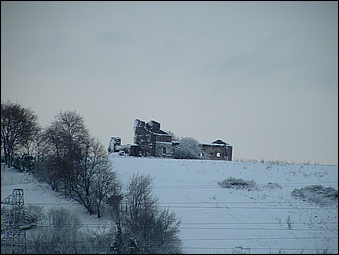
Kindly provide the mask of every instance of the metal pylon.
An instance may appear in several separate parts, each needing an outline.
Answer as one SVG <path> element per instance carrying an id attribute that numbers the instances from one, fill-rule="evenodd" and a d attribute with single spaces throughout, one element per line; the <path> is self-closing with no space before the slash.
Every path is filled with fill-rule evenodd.
<path id="1" fill-rule="evenodd" d="M 4 236 L 2 232 L 1 245 L 1 250 L 2 252 L 4 247 L 4 253 L 9 254 L 26 254 L 26 232 L 20 228 L 21 222 L 24 218 L 24 196 L 23 189 L 14 189 L 11 195 L 10 195 L 0 202 L 2 204 L 9 205 L 5 212 L 2 216 L 1 223 L 2 227 L 4 227 Z"/>

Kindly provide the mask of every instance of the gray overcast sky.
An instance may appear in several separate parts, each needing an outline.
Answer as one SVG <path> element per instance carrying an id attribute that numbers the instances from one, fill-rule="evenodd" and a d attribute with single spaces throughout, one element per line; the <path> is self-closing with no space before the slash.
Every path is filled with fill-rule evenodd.
<path id="1" fill-rule="evenodd" d="M 107 146 L 111 136 L 120 136 L 123 144 L 133 143 L 133 126 L 135 117 L 147 121 L 152 119 L 161 123 L 161 128 L 182 137 L 193 137 L 204 144 L 219 139 L 234 145 L 234 159 L 277 160 L 338 165 L 338 2 L 241 2 L 176 2 L 11 2 L 1 1 L 1 101 L 19 102 L 24 107 L 30 107 L 39 117 L 39 122 L 43 127 L 48 125 L 60 111 L 75 110 L 83 116 L 91 134 Z"/>

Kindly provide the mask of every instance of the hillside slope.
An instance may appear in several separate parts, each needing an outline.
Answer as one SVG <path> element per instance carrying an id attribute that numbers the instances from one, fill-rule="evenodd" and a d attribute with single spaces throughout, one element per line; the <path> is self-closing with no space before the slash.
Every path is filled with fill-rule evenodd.
<path id="1" fill-rule="evenodd" d="M 338 190 L 338 166 L 299 165 L 245 162 L 236 162 L 201 160 L 186 160 L 122 157 L 112 154 L 110 156 L 114 169 L 125 185 L 133 174 L 150 174 L 154 179 L 154 193 L 159 199 L 159 204 L 175 212 L 177 216 L 181 220 L 180 235 L 183 241 L 183 253 L 190 253 L 296 253 L 300 252 L 307 253 L 338 253 L 338 200 L 329 200 L 325 195 L 323 200 L 318 199 L 319 203 L 307 202 L 306 198 L 296 198 L 291 195 L 292 190 L 315 185 L 321 185 L 326 188 L 332 187 Z M 74 202 L 66 201 L 55 193 L 51 191 L 47 185 L 36 181 L 31 175 L 16 172 L 11 169 L 2 170 L 1 177 L 1 196 L 2 200 L 12 192 L 13 188 L 23 188 L 25 193 L 25 204 L 40 204 L 46 209 L 57 206 L 65 206 L 69 209 L 78 213 L 86 226 L 103 225 L 107 223 L 106 218 L 98 219 L 94 216 L 89 216 L 82 207 Z M 229 177 L 233 177 L 254 182 L 256 186 L 244 189 L 223 188 L 217 183 Z"/>
<path id="2" fill-rule="evenodd" d="M 171 208 L 182 221 L 181 228 L 181 236 L 184 243 L 184 251 L 188 253 L 231 253 L 235 252 L 268 253 L 274 253 L 278 252 L 289 253 L 301 252 L 308 253 L 317 253 L 325 249 L 329 252 L 334 253 L 338 252 L 338 200 L 333 204 L 323 206 L 294 198 L 290 193 L 296 188 L 300 188 L 312 185 L 322 185 L 326 187 L 333 187 L 338 191 L 338 166 L 297 165 L 262 163 L 235 162 L 200 160 L 186 160 L 111 157 L 114 168 L 120 174 L 120 179 L 126 182 L 134 174 L 150 174 L 154 179 L 155 186 L 154 191 L 159 198 L 160 205 Z M 229 189 L 221 188 L 217 183 L 229 177 L 234 177 L 246 180 L 253 180 L 257 187 L 251 190 L 243 189 Z"/>

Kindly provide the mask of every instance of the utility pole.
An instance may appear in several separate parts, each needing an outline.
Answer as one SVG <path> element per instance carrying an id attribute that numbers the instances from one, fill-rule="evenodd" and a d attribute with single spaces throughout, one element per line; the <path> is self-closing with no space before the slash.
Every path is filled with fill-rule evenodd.
<path id="1" fill-rule="evenodd" d="M 14 189 L 11 195 L 10 195 L 0 202 L 2 204 L 9 205 L 9 209 L 7 207 L 4 215 L 1 220 L 1 225 L 3 229 L 4 226 L 4 235 L 1 239 L 1 254 L 3 251 L 3 245 L 4 247 L 4 254 L 26 254 L 26 233 L 23 229 L 22 222 L 24 219 L 25 214 L 24 209 L 24 196 L 23 189 Z"/>

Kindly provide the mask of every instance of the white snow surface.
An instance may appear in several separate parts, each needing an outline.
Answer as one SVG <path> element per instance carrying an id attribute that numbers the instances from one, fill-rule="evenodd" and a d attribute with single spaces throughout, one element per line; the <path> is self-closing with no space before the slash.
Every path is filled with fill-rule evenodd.
<path id="1" fill-rule="evenodd" d="M 133 174 L 150 174 L 154 179 L 154 195 L 158 197 L 160 206 L 168 208 L 176 213 L 177 218 L 181 220 L 180 229 L 180 237 L 183 242 L 183 253 L 191 254 L 196 253 L 214 254 L 231 253 L 320 253 L 324 252 L 338 254 L 338 201 L 330 205 L 323 206 L 294 198 L 291 194 L 292 190 L 312 185 L 321 185 L 325 187 L 332 187 L 338 190 L 338 166 L 273 163 L 218 161 L 210 160 L 195 160 L 123 157 L 114 153 L 109 155 L 114 169 L 125 186 Z M 1 176 L 1 200 L 9 196 L 14 188 L 23 188 L 25 205 L 34 204 L 43 206 L 46 212 L 51 207 L 65 207 L 79 215 L 84 227 L 109 226 L 113 224 L 106 218 L 97 219 L 95 215 L 88 215 L 85 209 L 75 202 L 67 200 L 50 189 L 48 185 L 37 181 L 29 174 L 2 167 Z M 217 183 L 229 177 L 240 178 L 256 182 L 258 189 L 250 190 L 221 188 Z M 278 183 L 281 187 L 272 188 L 265 187 L 269 183 Z M 288 216 L 291 220 L 291 227 L 289 230 L 287 222 Z"/>

